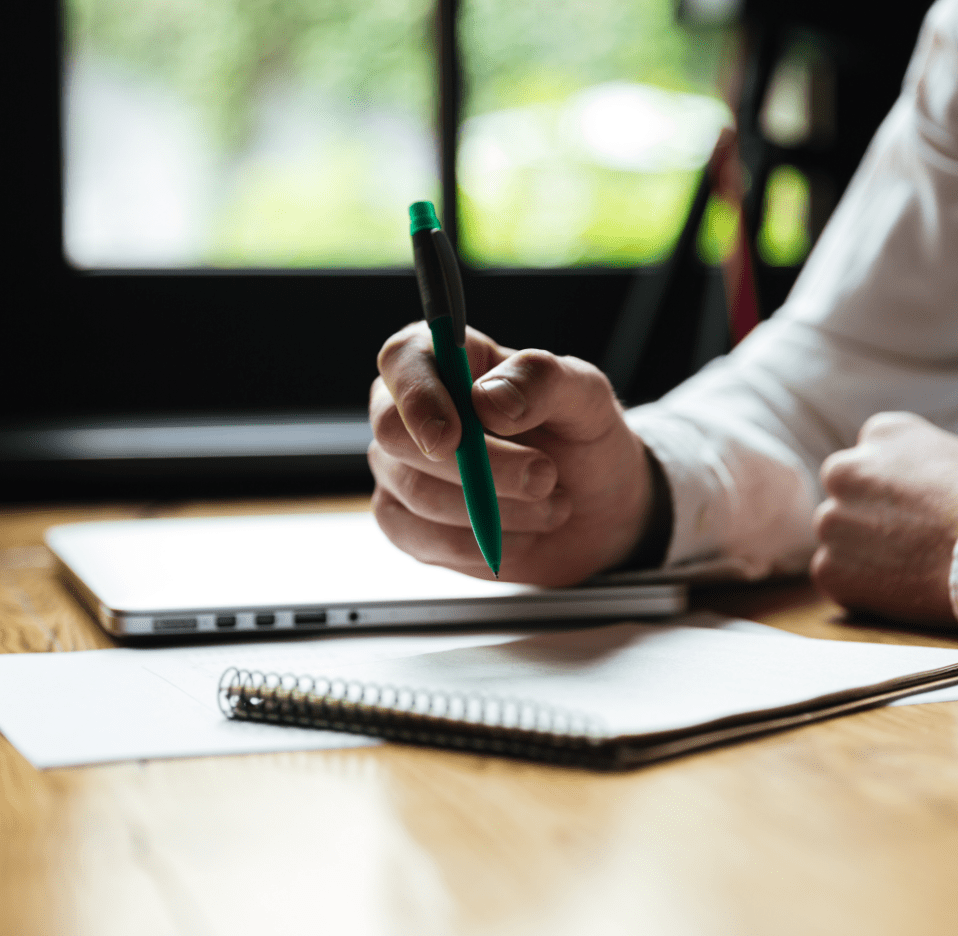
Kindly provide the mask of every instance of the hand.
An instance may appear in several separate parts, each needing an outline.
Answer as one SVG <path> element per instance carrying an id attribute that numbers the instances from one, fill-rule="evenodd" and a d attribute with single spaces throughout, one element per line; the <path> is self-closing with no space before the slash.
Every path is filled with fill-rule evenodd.
<path id="1" fill-rule="evenodd" d="M 651 474 L 645 448 L 624 422 L 622 409 L 603 373 L 584 361 L 539 350 L 514 351 L 500 347 L 482 333 L 468 329 L 467 351 L 474 380 L 472 399 L 478 418 L 484 426 L 503 527 L 502 580 L 553 586 L 573 584 L 625 560 L 634 551 L 651 510 Z M 373 383 L 369 410 L 375 438 L 369 449 L 369 462 L 377 483 L 372 504 L 379 524 L 393 543 L 425 563 L 440 564 L 477 577 L 491 578 L 470 528 L 454 454 L 460 440 L 460 421 L 448 393 L 437 375 L 428 325 L 420 321 L 388 339 L 379 356 L 380 377 Z"/>
<path id="2" fill-rule="evenodd" d="M 812 578 L 822 592 L 848 608 L 873 611 L 889 617 L 924 622 L 955 622 L 949 599 L 948 579 L 958 531 L 958 438 L 909 413 L 881 413 L 869 419 L 862 427 L 856 447 L 832 455 L 823 463 L 821 478 L 829 498 L 817 509 L 816 529 L 821 544 L 811 563 Z"/>

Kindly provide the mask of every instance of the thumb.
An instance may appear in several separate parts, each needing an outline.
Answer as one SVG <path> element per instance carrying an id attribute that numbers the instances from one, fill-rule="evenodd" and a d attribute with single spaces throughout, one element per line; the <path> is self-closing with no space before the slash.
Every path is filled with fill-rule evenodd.
<path id="1" fill-rule="evenodd" d="M 473 403 L 480 420 L 487 429 L 502 436 L 511 436 L 539 427 L 545 428 L 568 442 L 588 442 L 602 437 L 621 416 L 621 407 L 606 376 L 596 367 L 575 357 L 559 357 L 547 351 L 531 349 L 515 353 L 482 375 L 473 387 Z"/>

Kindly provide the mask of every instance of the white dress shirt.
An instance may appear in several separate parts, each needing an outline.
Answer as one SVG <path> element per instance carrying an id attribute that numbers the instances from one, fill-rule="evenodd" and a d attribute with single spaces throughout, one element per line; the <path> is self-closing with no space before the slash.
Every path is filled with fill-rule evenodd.
<path id="1" fill-rule="evenodd" d="M 672 492 L 675 522 L 665 565 L 750 579 L 804 569 L 816 545 L 811 514 L 823 497 L 818 474 L 825 456 L 855 444 L 859 429 L 869 416 L 881 411 L 908 410 L 951 432 L 958 432 L 958 0 L 939 0 L 927 15 L 898 101 L 883 123 L 782 309 L 758 327 L 731 354 L 712 363 L 661 400 L 627 412 L 629 424 L 661 462 Z M 958 546 L 951 573 L 952 605 L 958 618 Z"/>

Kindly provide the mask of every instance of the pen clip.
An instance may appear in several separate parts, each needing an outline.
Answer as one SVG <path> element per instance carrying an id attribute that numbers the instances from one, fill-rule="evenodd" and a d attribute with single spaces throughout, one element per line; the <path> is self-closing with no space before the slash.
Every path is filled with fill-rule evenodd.
<path id="1" fill-rule="evenodd" d="M 443 230 L 438 228 L 431 231 L 445 282 L 450 312 L 453 324 L 453 334 L 457 347 L 465 347 L 465 336 L 466 318 L 464 290 L 457 256 L 447 235 Z"/>

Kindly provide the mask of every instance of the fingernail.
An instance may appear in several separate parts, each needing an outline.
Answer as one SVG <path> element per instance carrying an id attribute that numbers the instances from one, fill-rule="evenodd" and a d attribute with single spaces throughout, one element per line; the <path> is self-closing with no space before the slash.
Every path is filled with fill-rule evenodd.
<path id="1" fill-rule="evenodd" d="M 517 390 L 513 384 L 503 378 L 493 377 L 479 382 L 479 386 L 488 396 L 491 402 L 505 415 L 514 420 L 521 416 L 525 412 L 526 404 L 524 396 Z"/>
<path id="2" fill-rule="evenodd" d="M 425 454 L 430 454 L 437 446 L 441 438 L 446 425 L 446 421 L 436 418 L 432 418 L 423 423 L 420 428 L 418 439 L 420 447 Z"/>
<path id="3" fill-rule="evenodd" d="M 552 462 L 545 459 L 539 459 L 530 463 L 526 470 L 523 480 L 523 489 L 530 497 L 541 498 L 550 493 L 554 487 L 557 479 L 557 471 L 555 466 Z"/>

